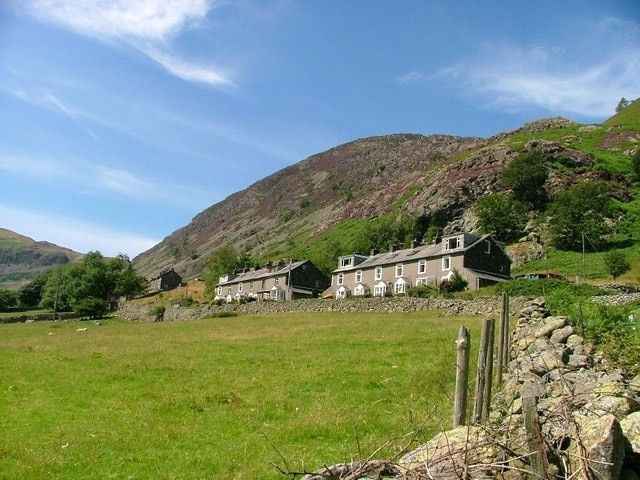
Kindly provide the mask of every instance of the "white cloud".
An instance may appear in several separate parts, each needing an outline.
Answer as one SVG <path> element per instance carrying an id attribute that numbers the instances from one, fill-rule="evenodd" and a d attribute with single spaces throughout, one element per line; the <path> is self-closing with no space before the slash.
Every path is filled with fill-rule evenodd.
<path id="1" fill-rule="evenodd" d="M 159 243 L 158 239 L 135 233 L 106 228 L 103 226 L 64 216 L 40 213 L 0 204 L 0 225 L 15 232 L 32 238 L 38 241 L 47 241 L 83 253 L 97 250 L 106 256 L 114 256 L 120 253 L 128 254 L 131 258 Z"/>
<path id="2" fill-rule="evenodd" d="M 414 83 L 446 80 L 465 96 L 480 100 L 493 108 L 509 111 L 517 111 L 531 106 L 545 109 L 552 113 L 565 112 L 592 118 L 602 118 L 613 114 L 615 106 L 621 97 L 634 98 L 640 95 L 640 57 L 635 46 L 640 44 L 640 27 L 636 22 L 607 18 L 588 28 L 590 35 L 585 38 L 583 30 L 567 48 L 548 45 L 485 44 L 474 57 L 447 67 L 435 73 L 424 73 L 412 71 L 397 78 L 399 82 Z"/>
<path id="3" fill-rule="evenodd" d="M 78 33 L 102 39 L 119 38 L 129 39 L 133 38 L 163 41 L 176 35 L 191 23 L 206 16 L 212 5 L 212 0 L 97 0 L 89 2 L 85 0 L 29 0 L 28 7 L 33 14 L 45 21 L 69 28 Z"/>
<path id="4" fill-rule="evenodd" d="M 66 158 L 62 160 L 52 157 L 44 157 L 38 158 L 23 156 L 4 155 L 0 153 L 0 171 L 9 172 L 17 176 L 26 177 L 53 184 L 57 187 L 61 185 L 87 195 L 102 195 L 106 193 L 114 193 L 147 203 L 153 203 L 163 200 L 192 210 L 201 208 L 209 203 L 210 193 L 186 186 L 173 183 L 169 184 L 155 179 L 145 179 L 127 170 L 99 165 L 95 165 L 86 161 Z"/>
<path id="5" fill-rule="evenodd" d="M 153 49 L 143 49 L 144 53 L 170 73 L 175 76 L 187 81 L 207 84 L 213 86 L 235 86 L 234 82 L 231 80 L 232 76 L 227 72 L 211 66 L 205 66 L 191 63 Z"/>
<path id="6" fill-rule="evenodd" d="M 52 23 L 81 35 L 87 36 L 108 42 L 117 40 L 126 42 L 140 51 L 160 65 L 168 72 L 186 81 L 201 83 L 216 87 L 234 85 L 229 71 L 207 64 L 202 65 L 181 59 L 171 53 L 171 41 L 182 33 L 204 19 L 214 7 L 214 0 L 97 0 L 90 2 L 83 0 L 28 0 L 28 11 L 43 22 Z"/>

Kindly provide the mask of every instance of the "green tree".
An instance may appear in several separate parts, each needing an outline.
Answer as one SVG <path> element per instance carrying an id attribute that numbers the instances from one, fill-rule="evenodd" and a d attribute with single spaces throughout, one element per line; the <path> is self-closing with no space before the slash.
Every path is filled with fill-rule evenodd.
<path id="1" fill-rule="evenodd" d="M 640 149 L 635 152 L 635 153 L 631 158 L 631 162 L 635 181 L 640 181 Z"/>
<path id="2" fill-rule="evenodd" d="M 475 211 L 478 217 L 481 230 L 485 233 L 491 233 L 496 237 L 504 241 L 510 241 L 520 236 L 523 231 L 527 221 L 527 210 L 524 204 L 504 193 L 493 193 L 482 198 L 476 206 Z"/>
<path id="3" fill-rule="evenodd" d="M 544 207 L 548 199 L 544 187 L 546 181 L 548 176 L 548 171 L 544 164 L 544 156 L 537 150 L 533 150 L 522 154 L 513 159 L 509 163 L 502 171 L 499 176 L 499 180 L 503 187 L 510 189 L 513 193 L 515 199 L 529 207 L 538 209 Z"/>
<path id="4" fill-rule="evenodd" d="M 5 289 L 0 289 L 0 310 L 6 310 L 16 306 L 18 302 L 18 296 L 16 292 L 11 290 Z"/>
<path id="5" fill-rule="evenodd" d="M 228 244 L 216 249 L 209 257 L 205 269 L 204 277 L 207 290 L 212 293 L 219 282 L 219 277 L 226 274 L 230 274 L 239 269 L 247 267 L 251 264 L 251 259 L 246 251 L 240 255 L 232 244 Z"/>
<path id="6" fill-rule="evenodd" d="M 627 258 L 625 254 L 617 250 L 613 250 L 604 255 L 604 263 L 608 273 L 612 276 L 614 283 L 618 277 L 627 272 L 631 269 L 631 265 Z"/>
<path id="7" fill-rule="evenodd" d="M 80 300 L 73 305 L 73 310 L 76 315 L 80 317 L 86 317 L 93 319 L 102 318 L 108 310 L 108 303 L 102 299 L 94 297 L 87 297 Z"/>
<path id="8" fill-rule="evenodd" d="M 615 111 L 617 113 L 621 111 L 627 107 L 632 103 L 632 101 L 627 99 L 624 97 L 622 97 L 616 106 Z"/>
<path id="9" fill-rule="evenodd" d="M 587 236 L 588 240 L 596 246 L 603 244 L 607 235 L 612 233 L 612 228 L 605 223 L 605 218 L 611 218 L 614 214 L 614 209 L 612 201 L 608 194 L 609 189 L 604 182 L 586 181 L 576 184 L 567 189 L 560 191 L 556 196 L 549 210 L 550 220 L 550 231 L 552 235 L 552 244 L 562 250 L 572 250 L 579 251 L 583 244 L 583 234 Z"/>
<path id="10" fill-rule="evenodd" d="M 18 292 L 18 298 L 20 306 L 29 307 L 35 307 L 39 305 L 41 301 L 44 286 L 46 283 L 47 279 L 46 275 L 42 274 L 36 277 L 29 283 L 21 288 Z"/>
<path id="11" fill-rule="evenodd" d="M 113 304 L 119 297 L 124 296 L 130 298 L 146 289 L 146 280 L 135 272 L 128 259 L 124 254 L 111 259 L 105 259 L 100 252 L 90 252 L 79 262 L 65 265 L 57 268 L 48 275 L 43 291 L 42 303 L 44 307 L 66 310 L 88 298 L 95 298 L 105 301 L 109 305 Z"/>

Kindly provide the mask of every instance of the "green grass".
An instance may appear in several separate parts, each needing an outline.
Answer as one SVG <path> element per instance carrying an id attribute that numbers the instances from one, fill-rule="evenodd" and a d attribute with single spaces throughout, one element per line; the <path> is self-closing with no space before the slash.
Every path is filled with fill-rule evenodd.
<path id="1" fill-rule="evenodd" d="M 143 324 L 110 319 L 98 327 L 91 323 L 71 322 L 0 325 L 0 478 L 132 478 L 139 479 L 200 478 L 271 479 L 284 478 L 272 464 L 297 471 L 369 456 L 391 439 L 410 434 L 375 453 L 376 458 L 389 457 L 406 445 L 423 441 L 439 430 L 450 426 L 455 356 L 454 343 L 460 323 L 472 328 L 473 339 L 479 339 L 480 318 L 444 317 L 432 311 L 400 314 L 295 314 Z"/>

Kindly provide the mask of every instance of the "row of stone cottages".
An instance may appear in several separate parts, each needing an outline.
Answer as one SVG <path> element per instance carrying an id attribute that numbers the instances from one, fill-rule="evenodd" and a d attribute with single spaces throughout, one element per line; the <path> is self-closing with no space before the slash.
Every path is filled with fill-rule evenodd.
<path id="1" fill-rule="evenodd" d="M 473 290 L 502 281 L 509 280 L 511 262 L 502 245 L 490 235 L 479 236 L 468 233 L 443 236 L 439 243 L 424 245 L 381 253 L 372 250 L 368 256 L 356 253 L 339 257 L 337 269 L 332 272 L 331 282 L 308 260 L 287 263 L 283 261 L 239 273 L 229 274 L 220 277 L 216 290 L 216 299 L 228 302 L 242 299 L 282 301 L 319 295 L 324 297 L 345 298 L 351 296 L 389 296 L 407 293 L 410 287 L 423 284 L 437 286 L 444 280 L 450 279 L 456 270 L 468 283 L 468 288 Z"/>

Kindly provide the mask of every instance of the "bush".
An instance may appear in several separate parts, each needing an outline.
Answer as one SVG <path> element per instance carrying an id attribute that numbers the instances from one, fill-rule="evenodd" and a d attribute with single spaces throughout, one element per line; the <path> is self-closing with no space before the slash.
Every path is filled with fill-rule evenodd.
<path id="1" fill-rule="evenodd" d="M 468 284 L 467 280 L 462 277 L 458 271 L 454 269 L 451 279 L 442 281 L 439 286 L 439 290 L 442 294 L 460 292 L 465 290 Z"/>
<path id="2" fill-rule="evenodd" d="M 154 307 L 149 311 L 150 315 L 154 317 L 156 321 L 163 321 L 166 309 L 167 308 L 163 305 L 159 305 Z"/>
<path id="3" fill-rule="evenodd" d="M 108 310 L 108 305 L 106 301 L 95 297 L 86 297 L 73 305 L 73 312 L 80 317 L 86 317 L 93 319 L 102 318 Z"/>
<path id="4" fill-rule="evenodd" d="M 416 285 L 418 286 L 410 287 L 407 291 L 407 295 L 410 297 L 424 298 L 428 298 L 433 296 L 437 294 L 437 290 L 433 286 L 423 285 Z"/>

